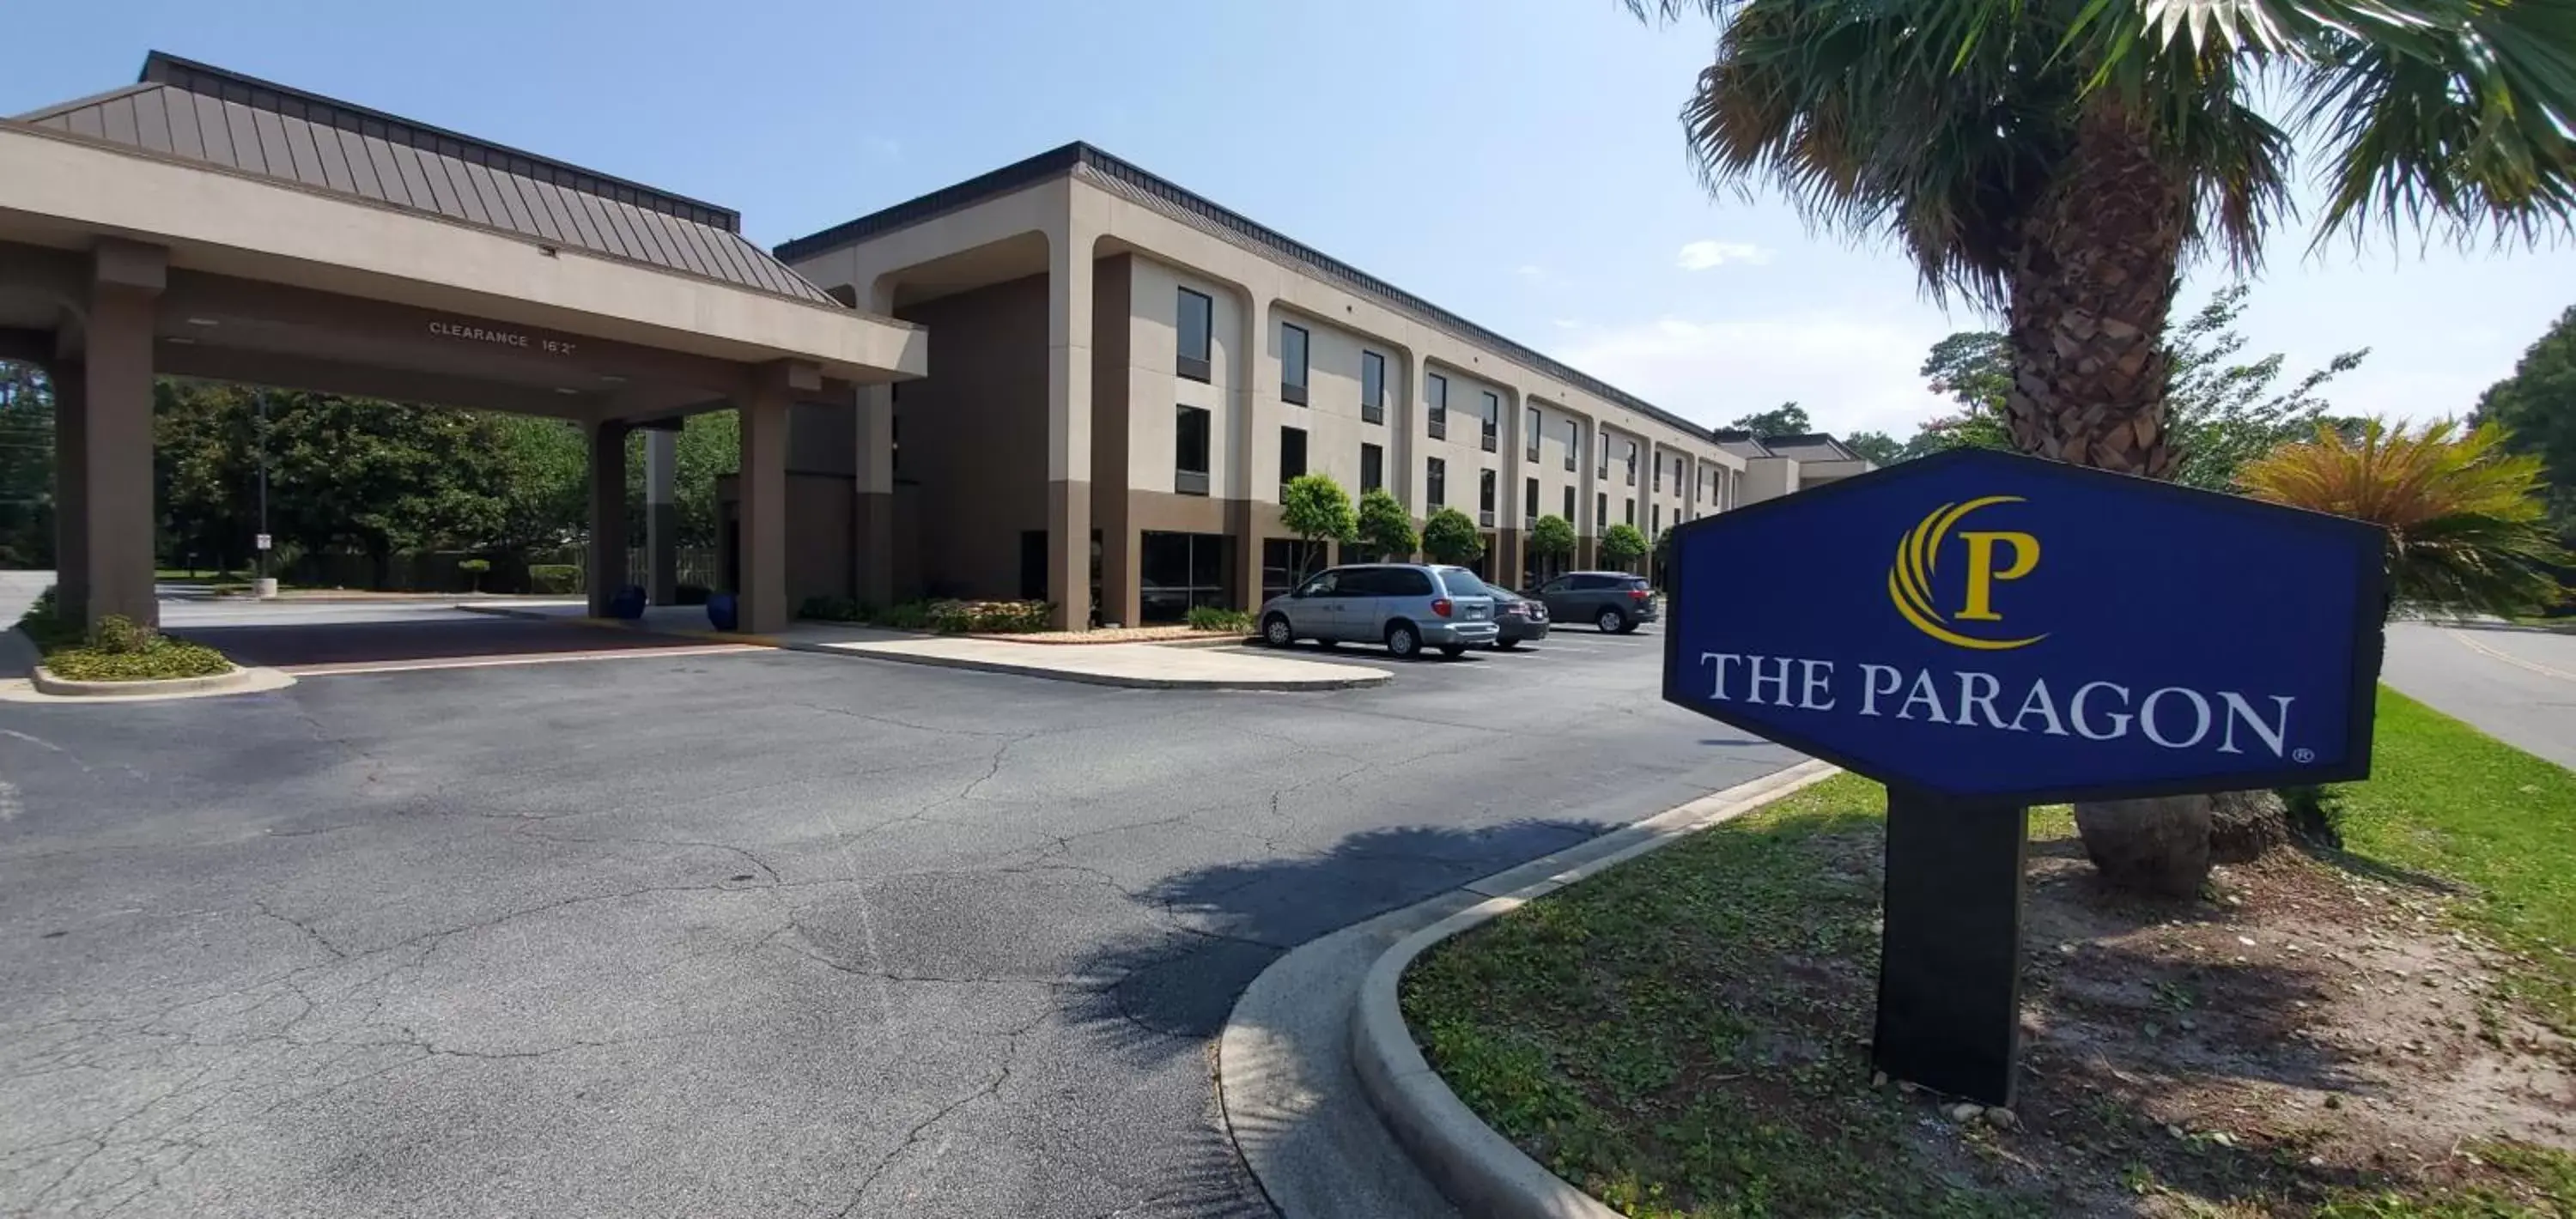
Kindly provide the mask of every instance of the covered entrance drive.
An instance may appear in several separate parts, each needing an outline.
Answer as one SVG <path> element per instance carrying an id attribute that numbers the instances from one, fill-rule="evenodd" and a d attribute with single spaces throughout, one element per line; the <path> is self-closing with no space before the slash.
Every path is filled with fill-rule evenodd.
<path id="1" fill-rule="evenodd" d="M 44 366 L 56 386 L 58 563 L 61 604 L 91 621 L 107 613 L 155 622 L 152 380 L 168 374 L 570 419 L 591 436 L 590 598 L 596 609 L 627 582 L 626 437 L 707 409 L 738 408 L 742 425 L 740 593 L 744 628 L 773 631 L 788 620 L 787 458 L 791 426 L 848 427 L 859 388 L 923 374 L 928 344 L 919 328 L 848 309 L 741 237 L 736 212 L 368 110 L 155 53 L 135 86 L 0 122 L 0 356 Z"/>

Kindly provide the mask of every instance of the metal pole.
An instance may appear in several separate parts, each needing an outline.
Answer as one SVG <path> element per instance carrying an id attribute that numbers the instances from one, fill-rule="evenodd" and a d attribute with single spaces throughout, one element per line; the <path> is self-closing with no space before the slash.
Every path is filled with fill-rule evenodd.
<path id="1" fill-rule="evenodd" d="M 268 426 L 267 399 L 264 389 L 254 389 L 258 423 L 258 482 L 257 487 L 258 533 L 261 539 L 267 538 L 269 533 L 268 512 Z M 255 578 L 264 582 L 270 575 L 268 564 L 269 553 L 267 547 L 259 546 L 255 548 L 256 559 Z M 263 583 L 255 585 L 256 590 L 265 591 L 267 586 Z"/>

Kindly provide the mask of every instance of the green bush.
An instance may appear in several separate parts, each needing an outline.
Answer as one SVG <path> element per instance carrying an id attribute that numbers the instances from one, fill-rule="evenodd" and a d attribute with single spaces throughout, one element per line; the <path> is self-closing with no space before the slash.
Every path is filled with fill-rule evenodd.
<path id="1" fill-rule="evenodd" d="M 1427 520 L 1421 533 L 1421 546 L 1434 562 L 1463 566 L 1474 563 L 1484 552 L 1484 543 L 1475 521 L 1456 508 L 1441 508 Z"/>
<path id="2" fill-rule="evenodd" d="M 894 629 L 919 631 L 929 627 L 929 603 L 915 601 L 897 604 L 888 608 L 878 619 L 878 624 Z"/>
<path id="3" fill-rule="evenodd" d="M 528 567 L 530 591 L 539 594 L 564 594 L 582 591 L 583 579 L 581 570 L 576 564 L 535 564 Z"/>
<path id="4" fill-rule="evenodd" d="M 1211 606 L 1195 606 L 1188 611 L 1185 618 L 1188 627 L 1199 631 L 1244 634 L 1250 632 L 1252 625 L 1252 616 L 1249 612 Z"/>
<path id="5" fill-rule="evenodd" d="M 114 655 L 132 655 L 147 651 L 159 634 L 153 627 L 135 622 L 127 617 L 113 614 L 102 616 L 90 633 L 87 646 L 98 652 Z"/>
<path id="6" fill-rule="evenodd" d="M 16 625 L 43 652 L 50 652 L 58 648 L 76 646 L 85 642 L 85 635 L 77 623 L 68 621 L 59 616 L 54 588 L 49 586 L 34 600 Z"/>
<path id="7" fill-rule="evenodd" d="M 232 671 L 233 663 L 213 648 L 156 634 L 148 634 L 148 641 L 127 651 L 90 646 L 66 647 L 47 653 L 44 666 L 62 678 L 79 681 L 162 680 L 216 675 Z"/>
<path id="8" fill-rule="evenodd" d="M 856 601 L 850 598 L 834 596 L 808 597 L 799 608 L 798 617 L 813 620 L 843 622 L 863 622 L 867 615 Z"/>

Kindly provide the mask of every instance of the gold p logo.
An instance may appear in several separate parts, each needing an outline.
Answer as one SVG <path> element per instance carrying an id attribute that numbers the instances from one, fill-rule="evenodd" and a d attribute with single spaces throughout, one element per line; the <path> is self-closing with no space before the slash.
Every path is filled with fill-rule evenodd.
<path id="1" fill-rule="evenodd" d="M 2041 558 L 2041 543 L 2033 533 L 2014 531 L 1962 531 L 1957 535 L 1965 550 L 1965 566 L 1960 608 L 1954 616 L 1942 613 L 1933 592 L 1944 543 L 1955 526 L 1971 513 L 1990 506 L 2026 502 L 2018 496 L 1989 496 L 1939 507 L 1902 535 L 1888 577 L 1889 594 L 1897 610 L 1917 629 L 1947 644 L 1977 650 L 2009 650 L 2037 643 L 2046 635 L 1990 639 L 1963 633 L 1956 624 L 2003 622 L 2005 616 L 1994 608 L 1996 585 L 2021 579 L 2036 570 Z"/>

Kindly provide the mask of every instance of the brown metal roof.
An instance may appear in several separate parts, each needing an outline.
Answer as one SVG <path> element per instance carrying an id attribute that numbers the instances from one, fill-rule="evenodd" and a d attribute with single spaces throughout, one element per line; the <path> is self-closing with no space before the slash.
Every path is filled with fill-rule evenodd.
<path id="1" fill-rule="evenodd" d="M 739 215 L 731 210 L 404 119 L 153 51 L 134 86 L 21 116 L 20 122 L 283 181 L 815 304 L 843 306 L 739 233 Z"/>

